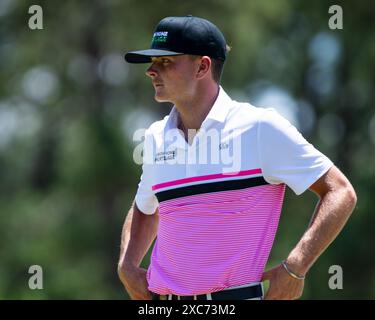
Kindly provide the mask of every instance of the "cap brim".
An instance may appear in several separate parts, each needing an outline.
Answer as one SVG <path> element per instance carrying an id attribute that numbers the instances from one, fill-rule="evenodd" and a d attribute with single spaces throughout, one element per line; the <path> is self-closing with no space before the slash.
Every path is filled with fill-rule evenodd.
<path id="1" fill-rule="evenodd" d="M 169 56 L 182 55 L 183 53 L 176 52 L 172 51 L 156 49 L 146 49 L 148 50 L 135 51 L 129 52 L 125 54 L 125 60 L 129 63 L 150 63 L 152 57 Z"/>

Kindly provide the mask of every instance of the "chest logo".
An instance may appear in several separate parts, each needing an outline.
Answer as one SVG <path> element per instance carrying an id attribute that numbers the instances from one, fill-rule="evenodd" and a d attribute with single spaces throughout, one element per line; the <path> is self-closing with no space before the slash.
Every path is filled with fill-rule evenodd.
<path id="1" fill-rule="evenodd" d="M 160 152 L 159 151 L 156 155 L 154 160 L 156 161 L 154 162 L 159 162 L 169 160 L 175 159 L 177 151 L 175 150 L 172 151 Z"/>

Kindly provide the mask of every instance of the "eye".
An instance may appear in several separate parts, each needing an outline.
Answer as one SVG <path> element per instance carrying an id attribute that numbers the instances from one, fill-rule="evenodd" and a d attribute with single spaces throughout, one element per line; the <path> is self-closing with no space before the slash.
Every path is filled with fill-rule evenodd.
<path id="1" fill-rule="evenodd" d="M 170 60 L 166 58 L 163 58 L 162 61 L 163 64 L 170 63 Z"/>

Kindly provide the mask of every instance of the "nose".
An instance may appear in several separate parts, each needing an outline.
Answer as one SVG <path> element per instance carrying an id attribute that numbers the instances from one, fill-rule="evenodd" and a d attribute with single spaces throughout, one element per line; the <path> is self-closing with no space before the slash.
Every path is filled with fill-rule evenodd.
<path id="1" fill-rule="evenodd" d="M 146 70 L 146 75 L 152 78 L 156 77 L 157 75 L 157 71 L 155 69 L 154 63 L 152 63 L 150 67 Z"/>

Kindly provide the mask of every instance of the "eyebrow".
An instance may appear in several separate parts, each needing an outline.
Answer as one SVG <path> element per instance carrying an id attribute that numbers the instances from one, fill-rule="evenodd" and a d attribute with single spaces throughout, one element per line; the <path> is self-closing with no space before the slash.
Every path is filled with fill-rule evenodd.
<path id="1" fill-rule="evenodd" d="M 164 59 L 167 59 L 173 62 L 174 61 L 176 60 L 175 56 L 161 56 L 157 57 L 152 57 L 151 60 L 152 62 L 156 61 L 160 61 Z"/>

